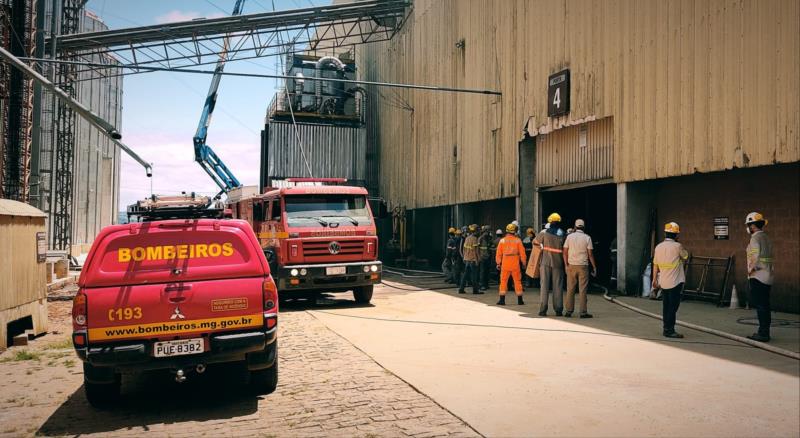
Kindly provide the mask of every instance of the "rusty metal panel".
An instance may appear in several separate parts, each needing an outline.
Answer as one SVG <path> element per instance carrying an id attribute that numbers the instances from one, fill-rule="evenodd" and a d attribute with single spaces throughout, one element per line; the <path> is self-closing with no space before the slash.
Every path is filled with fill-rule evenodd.
<path id="1" fill-rule="evenodd" d="M 526 135 L 537 136 L 598 119 L 613 118 L 613 180 L 623 182 L 800 161 L 800 3 L 796 0 L 719 0 L 672 2 L 653 0 L 414 0 L 412 14 L 404 27 L 390 41 L 357 46 L 361 79 L 499 90 L 503 97 L 371 88 L 370 137 L 378 146 L 381 194 L 393 203 L 420 208 L 516 196 L 518 142 Z M 564 68 L 571 69 L 571 112 L 565 117 L 547 118 L 546 77 Z"/>
<path id="2" fill-rule="evenodd" d="M 366 178 L 366 129 L 362 127 L 338 126 L 327 124 L 299 123 L 295 125 L 290 122 L 270 121 L 266 127 L 267 142 L 266 165 L 268 178 L 309 177 L 309 165 L 314 177 L 337 178 L 345 178 L 357 184 L 363 184 Z M 300 135 L 301 143 L 297 142 Z"/>
<path id="3" fill-rule="evenodd" d="M 564 128 L 547 134 L 536 136 L 536 161 L 535 178 L 537 187 L 548 187 L 567 184 L 613 179 L 613 118 L 606 118 L 601 120 Z"/>

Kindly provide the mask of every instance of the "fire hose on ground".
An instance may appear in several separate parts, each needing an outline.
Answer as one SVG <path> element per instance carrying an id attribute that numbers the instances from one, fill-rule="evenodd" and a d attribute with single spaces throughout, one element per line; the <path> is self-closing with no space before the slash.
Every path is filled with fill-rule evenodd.
<path id="1" fill-rule="evenodd" d="M 794 359 L 800 360 L 800 353 L 795 352 L 770 345 L 765 343 L 752 340 L 741 336 L 735 335 L 718 330 L 678 320 L 676 320 L 676 324 L 684 327 L 738 342 L 773 353 Z M 594 284 L 604 290 L 604 298 L 608 301 L 646 316 L 661 320 L 662 316 L 636 307 L 618 300 L 614 297 L 609 295 L 607 288 L 598 284 Z"/>

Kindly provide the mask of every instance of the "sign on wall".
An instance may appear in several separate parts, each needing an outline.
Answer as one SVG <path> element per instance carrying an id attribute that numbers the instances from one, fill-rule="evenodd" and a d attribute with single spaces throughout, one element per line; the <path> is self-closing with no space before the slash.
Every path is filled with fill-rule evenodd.
<path id="1" fill-rule="evenodd" d="M 717 240 L 729 240 L 729 217 L 716 217 L 713 219 L 714 239 Z"/>
<path id="2" fill-rule="evenodd" d="M 548 81 L 548 117 L 558 117 L 568 114 L 570 110 L 570 72 L 568 68 L 557 73 L 550 75 Z"/>
<path id="3" fill-rule="evenodd" d="M 47 249 L 46 232 L 36 232 L 37 256 L 37 262 L 41 263 L 46 261 L 46 253 Z"/>

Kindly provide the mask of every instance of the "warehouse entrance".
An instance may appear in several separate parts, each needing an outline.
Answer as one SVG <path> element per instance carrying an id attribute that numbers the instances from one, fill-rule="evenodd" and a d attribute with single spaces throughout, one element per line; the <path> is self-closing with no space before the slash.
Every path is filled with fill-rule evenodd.
<path id="1" fill-rule="evenodd" d="M 576 219 L 584 219 L 586 223 L 586 233 L 590 235 L 593 241 L 595 258 L 598 266 L 598 281 L 603 284 L 609 285 L 612 273 L 616 271 L 616 257 L 611 253 L 612 243 L 616 244 L 617 216 L 616 203 L 616 184 L 610 183 L 573 188 L 566 188 L 554 187 L 540 190 L 541 216 L 545 220 L 550 213 L 557 212 L 561 215 L 563 229 L 572 228 Z"/>

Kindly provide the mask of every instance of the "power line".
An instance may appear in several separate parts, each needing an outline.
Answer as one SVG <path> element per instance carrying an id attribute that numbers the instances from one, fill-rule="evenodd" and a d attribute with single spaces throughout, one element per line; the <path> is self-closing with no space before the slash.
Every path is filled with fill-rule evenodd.
<path id="1" fill-rule="evenodd" d="M 492 90 L 472 89 L 427 85 L 394 83 L 348 79 L 324 78 L 316 78 L 314 79 L 326 82 L 349 83 L 363 85 L 370 85 L 394 88 L 415 89 L 429 91 L 493 95 L 502 96 L 501 92 Z M 35 62 L 57 63 L 81 65 L 89 67 L 108 68 L 118 68 L 136 70 L 160 71 L 184 73 L 214 75 L 215 71 L 180 68 L 175 68 L 127 65 L 123 64 L 112 66 L 105 64 L 81 62 L 79 61 L 68 61 L 25 57 L 20 59 Z M 241 77 L 279 79 L 296 79 L 292 76 L 286 75 L 261 74 L 253 73 L 227 72 L 222 72 L 221 75 Z"/>

